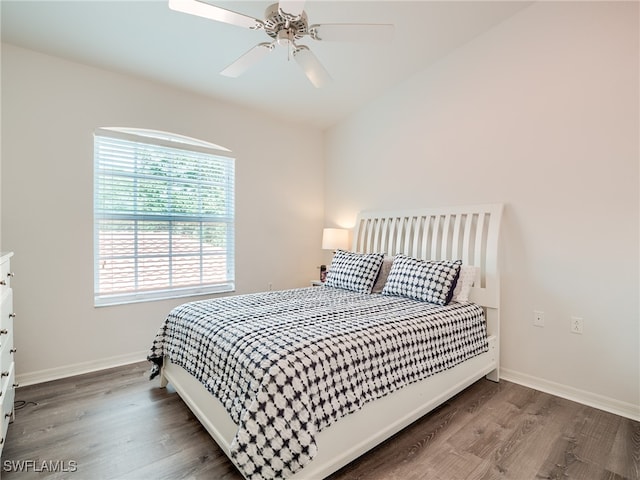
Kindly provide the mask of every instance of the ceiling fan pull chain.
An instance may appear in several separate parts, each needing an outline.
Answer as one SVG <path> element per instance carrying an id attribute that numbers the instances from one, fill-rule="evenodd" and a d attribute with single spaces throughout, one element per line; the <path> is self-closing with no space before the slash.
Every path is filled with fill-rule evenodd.
<path id="1" fill-rule="evenodd" d="M 295 53 L 295 51 L 298 47 L 295 43 L 294 41 L 290 41 L 287 48 L 287 60 L 290 61 L 292 60 Z"/>

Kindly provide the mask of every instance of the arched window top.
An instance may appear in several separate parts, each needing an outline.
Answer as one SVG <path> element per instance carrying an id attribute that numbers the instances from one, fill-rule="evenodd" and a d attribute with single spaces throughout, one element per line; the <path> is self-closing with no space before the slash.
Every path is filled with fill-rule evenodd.
<path id="1" fill-rule="evenodd" d="M 232 151 L 225 147 L 202 140 L 179 134 L 150 129 L 135 128 L 129 127 L 102 127 L 97 129 L 95 133 L 99 135 L 115 137 L 119 138 L 142 137 L 155 144 L 163 144 L 166 146 L 171 146 L 171 144 L 179 144 L 179 148 L 195 149 L 205 149 L 216 153 L 225 152 L 229 153 Z"/>

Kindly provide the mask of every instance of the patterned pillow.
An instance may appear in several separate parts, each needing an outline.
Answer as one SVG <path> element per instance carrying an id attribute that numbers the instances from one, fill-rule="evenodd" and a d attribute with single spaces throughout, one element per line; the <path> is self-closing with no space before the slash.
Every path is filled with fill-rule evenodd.
<path id="1" fill-rule="evenodd" d="M 350 290 L 360 293 L 370 293 L 379 271 L 384 257 L 384 253 L 374 253 L 368 254 L 349 252 L 341 250 L 337 250 L 328 269 L 327 278 L 325 285 L 328 286 Z"/>
<path id="2" fill-rule="evenodd" d="M 425 261 L 399 254 L 395 258 L 382 293 L 386 295 L 396 295 L 440 305 L 445 305 L 450 301 L 462 261 Z"/>

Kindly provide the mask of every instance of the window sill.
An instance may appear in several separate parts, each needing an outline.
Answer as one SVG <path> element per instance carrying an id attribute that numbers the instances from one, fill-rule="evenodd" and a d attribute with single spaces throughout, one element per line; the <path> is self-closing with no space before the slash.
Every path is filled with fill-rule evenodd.
<path id="1" fill-rule="evenodd" d="M 141 293 L 137 294 L 121 295 L 106 296 L 98 298 L 94 298 L 94 307 L 98 308 L 112 306 L 137 303 L 168 300 L 179 298 L 183 298 L 234 292 L 235 290 L 235 284 L 227 284 L 214 287 L 178 290 L 174 290 L 158 292 Z"/>

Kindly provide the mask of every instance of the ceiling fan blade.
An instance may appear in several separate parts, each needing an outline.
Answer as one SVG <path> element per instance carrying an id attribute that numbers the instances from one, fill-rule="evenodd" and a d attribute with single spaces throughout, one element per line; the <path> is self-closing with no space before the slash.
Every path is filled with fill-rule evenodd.
<path id="1" fill-rule="evenodd" d="M 279 10 L 283 12 L 289 16 L 294 18 L 298 18 L 303 12 L 305 4 L 305 0 L 279 0 Z"/>
<path id="2" fill-rule="evenodd" d="M 316 88 L 320 88 L 331 82 L 331 77 L 312 51 L 307 47 L 299 44 L 293 52 L 294 59 L 299 64 L 310 81 Z"/>
<path id="3" fill-rule="evenodd" d="M 251 29 L 258 29 L 263 28 L 264 24 L 261 20 L 242 14 L 216 6 L 210 4 L 199 0 L 169 0 L 169 8 L 173 10 L 198 16 L 221 22 Z"/>
<path id="4" fill-rule="evenodd" d="M 361 42 L 387 42 L 391 40 L 393 36 L 395 28 L 393 24 L 323 24 L 321 25 L 311 25 L 309 28 L 309 33 L 312 38 L 321 41 L 338 41 Z"/>
<path id="5" fill-rule="evenodd" d="M 273 50 L 275 45 L 272 43 L 261 43 L 251 49 L 222 71 L 221 75 L 234 78 L 239 76 L 264 57 Z"/>

